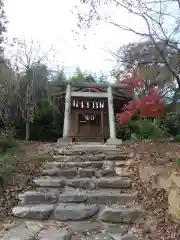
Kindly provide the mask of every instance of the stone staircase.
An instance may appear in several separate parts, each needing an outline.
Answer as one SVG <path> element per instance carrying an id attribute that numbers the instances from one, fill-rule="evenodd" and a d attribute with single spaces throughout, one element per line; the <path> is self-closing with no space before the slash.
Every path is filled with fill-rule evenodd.
<path id="1" fill-rule="evenodd" d="M 134 240 L 139 239 L 128 230 L 131 225 L 139 216 L 140 210 L 134 203 L 137 194 L 132 191 L 132 182 L 129 176 L 123 170 L 127 162 L 131 155 L 123 152 L 119 149 L 110 147 L 102 144 L 85 144 L 75 144 L 64 149 L 57 146 L 54 150 L 53 161 L 46 162 L 42 170 L 42 175 L 34 180 L 35 187 L 23 193 L 19 194 L 20 203 L 12 209 L 12 215 L 23 220 L 22 224 L 10 230 L 3 236 L 2 240 L 99 240 Z"/>

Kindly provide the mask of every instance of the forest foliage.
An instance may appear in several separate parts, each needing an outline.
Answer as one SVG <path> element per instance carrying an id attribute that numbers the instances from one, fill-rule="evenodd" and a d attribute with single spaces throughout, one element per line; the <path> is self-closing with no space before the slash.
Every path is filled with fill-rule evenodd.
<path id="1" fill-rule="evenodd" d="M 42 53 L 40 44 L 34 41 L 28 42 L 24 39 L 15 38 L 11 47 L 17 50 L 12 58 L 8 57 L 4 55 L 4 35 L 7 25 L 3 2 L 1 0 L 0 5 L 0 45 L 1 49 L 0 64 L 0 130 L 1 128 L 0 138 L 12 145 L 15 143 L 6 139 L 11 138 L 42 141 L 55 141 L 62 136 L 64 113 L 64 105 L 62 100 L 57 106 L 50 97 L 65 89 L 60 89 L 56 86 L 62 82 L 68 80 L 72 81 L 100 82 L 102 83 L 107 81 L 107 76 L 103 73 L 98 77 L 92 74 L 81 71 L 79 66 L 73 76 L 69 77 L 66 75 L 64 69 L 53 70 L 49 68 L 48 61 L 49 53 L 54 50 L 50 48 L 47 52 Z M 179 62 L 179 45 L 174 43 L 174 37 L 167 42 L 165 38 L 158 38 L 154 39 L 151 35 L 151 30 L 148 31 L 149 40 L 145 39 L 138 43 L 128 43 L 118 48 L 116 53 L 111 53 L 115 58 L 118 68 L 112 69 L 111 74 L 115 81 L 113 82 L 123 82 L 128 84 L 130 92 L 134 100 L 124 106 L 124 110 L 120 109 L 117 118 L 117 136 L 124 139 L 128 139 L 133 132 L 140 138 L 151 138 L 161 136 L 176 136 L 180 134 L 180 128 L 179 101 L 180 97 Z M 96 9 L 98 2 L 94 1 L 94 12 L 92 17 L 97 15 Z M 140 9 L 141 5 L 133 6 Z M 84 4 L 88 4 L 86 0 Z M 0 139 L 0 146 L 2 141 Z M 120 7 L 126 7 L 126 5 Z"/>

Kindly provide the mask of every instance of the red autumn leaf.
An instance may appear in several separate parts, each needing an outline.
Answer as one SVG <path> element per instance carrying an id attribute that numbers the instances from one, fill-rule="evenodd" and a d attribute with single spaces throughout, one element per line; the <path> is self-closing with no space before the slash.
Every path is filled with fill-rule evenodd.
<path id="1" fill-rule="evenodd" d="M 125 111 L 129 111 L 133 113 L 134 116 L 138 111 L 140 102 L 138 101 L 140 100 L 134 100 L 132 101 L 131 101 L 127 104 L 124 106 L 123 110 Z"/>
<path id="2" fill-rule="evenodd" d="M 121 82 L 128 85 L 128 91 L 127 89 L 128 94 L 132 94 L 135 89 L 139 89 L 144 87 L 145 83 L 144 85 L 144 78 L 143 78 L 139 75 L 135 75 L 137 76 L 128 77 L 122 80 Z"/>
<path id="3" fill-rule="evenodd" d="M 147 95 L 137 100 L 138 99 L 129 102 L 129 103 L 124 106 L 123 111 L 123 112 L 117 115 L 117 120 L 122 124 L 127 124 L 130 119 L 136 114 L 138 113 L 143 117 L 147 118 L 151 117 L 156 118 L 163 117 L 164 104 L 158 92 L 155 88 L 150 88 Z M 123 80 L 123 84 L 124 83 L 128 85 L 128 91 L 132 93 L 134 89 L 140 89 L 145 86 L 144 85 L 144 80 L 142 77 L 138 76 L 133 76 L 135 77 L 130 77 Z"/>
<path id="4" fill-rule="evenodd" d="M 127 124 L 129 121 L 133 116 L 132 112 L 128 111 L 124 111 L 124 112 L 117 114 L 117 119 L 120 123 L 121 124 Z"/>

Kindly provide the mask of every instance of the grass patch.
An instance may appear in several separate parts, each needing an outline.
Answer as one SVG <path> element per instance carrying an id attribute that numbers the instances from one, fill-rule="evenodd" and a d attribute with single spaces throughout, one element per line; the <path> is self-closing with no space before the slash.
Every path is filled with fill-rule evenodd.
<path id="1" fill-rule="evenodd" d="M 136 142 L 133 140 L 126 140 L 122 142 L 122 145 L 125 146 L 129 146 L 133 144 L 134 143 Z"/>
<path id="2" fill-rule="evenodd" d="M 0 152 L 0 164 L 2 167 L 2 163 L 4 165 L 12 163 L 17 156 L 23 153 L 24 153 L 24 151 L 23 147 L 19 144 L 17 144 L 17 145 L 11 148 L 7 148 L 5 152 Z"/>
<path id="3" fill-rule="evenodd" d="M 180 158 L 177 158 L 176 161 L 176 163 L 179 167 L 180 165 Z"/>

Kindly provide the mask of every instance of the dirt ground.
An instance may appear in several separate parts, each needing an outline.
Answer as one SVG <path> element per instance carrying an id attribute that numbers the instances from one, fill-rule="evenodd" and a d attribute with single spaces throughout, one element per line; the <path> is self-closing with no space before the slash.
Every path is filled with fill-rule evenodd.
<path id="1" fill-rule="evenodd" d="M 134 187 L 138 193 L 138 202 L 143 208 L 145 212 L 139 220 L 132 226 L 132 230 L 147 240 L 180 240 L 180 221 L 173 219 L 168 214 L 168 203 L 167 192 L 163 189 L 156 189 L 152 188 L 152 183 L 150 178 L 148 184 L 140 180 L 138 174 L 140 164 L 141 165 L 162 166 L 165 168 L 169 165 L 173 167 L 175 172 L 180 173 L 180 167 L 178 159 L 180 158 L 180 144 L 164 141 L 166 142 L 152 141 L 148 140 L 134 143 L 123 147 L 125 149 L 129 152 L 132 152 L 134 155 L 132 163 L 130 167 L 134 174 Z"/>
<path id="2" fill-rule="evenodd" d="M 0 156 L 0 175 L 3 179 L 3 183 L 4 191 L 1 185 L 0 194 L 0 221 L 4 221 L 4 218 L 8 216 L 12 207 L 18 203 L 17 194 L 33 185 L 32 181 L 36 175 L 38 176 L 42 163 L 47 159 L 38 153 L 44 149 L 48 150 L 47 145 L 50 149 L 50 145 L 46 143 L 34 142 L 20 142 L 20 151 L 19 149 L 13 153 L 9 153 L 5 156 Z"/>

